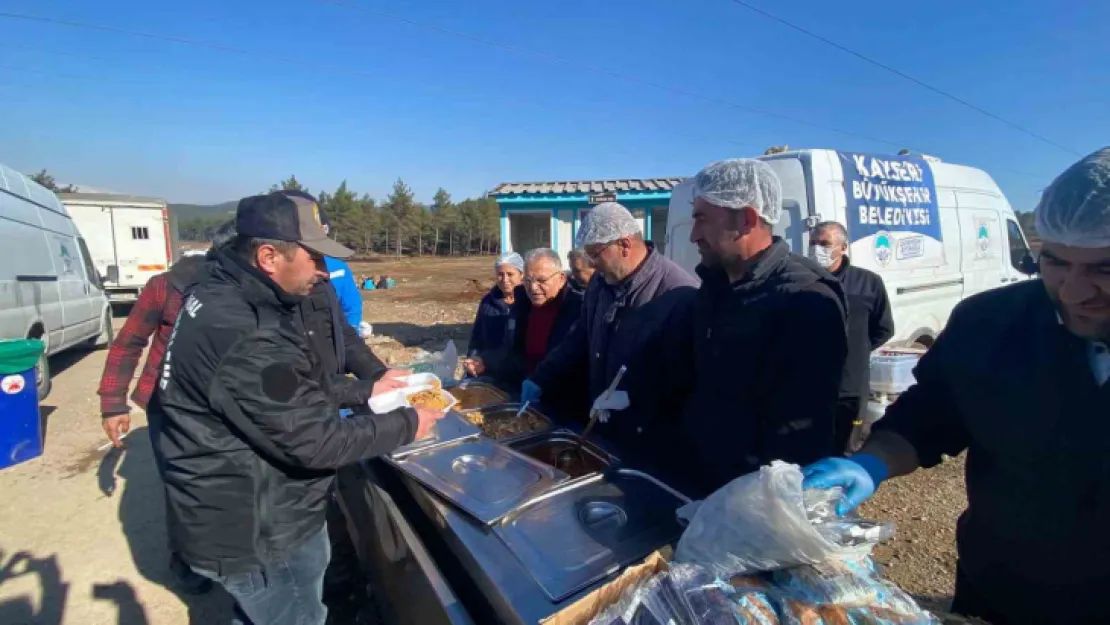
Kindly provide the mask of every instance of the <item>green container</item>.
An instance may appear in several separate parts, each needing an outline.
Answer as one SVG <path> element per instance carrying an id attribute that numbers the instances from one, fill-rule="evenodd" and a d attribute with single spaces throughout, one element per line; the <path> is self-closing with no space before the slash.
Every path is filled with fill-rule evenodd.
<path id="1" fill-rule="evenodd" d="M 0 340 L 0 375 L 18 374 L 35 368 L 45 349 L 44 343 L 37 339 L 13 339 L 9 340 Z"/>

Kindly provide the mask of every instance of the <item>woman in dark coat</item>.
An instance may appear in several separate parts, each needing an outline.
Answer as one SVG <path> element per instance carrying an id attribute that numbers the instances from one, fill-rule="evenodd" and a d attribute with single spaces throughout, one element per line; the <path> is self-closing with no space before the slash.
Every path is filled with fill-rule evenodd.
<path id="1" fill-rule="evenodd" d="M 467 352 L 469 363 L 471 358 L 480 357 L 502 350 L 508 341 L 508 327 L 512 306 L 515 301 L 515 289 L 521 284 L 524 268 L 524 261 L 518 253 L 512 253 L 500 257 L 495 264 L 495 268 L 497 284 L 481 299 L 474 322 Z M 472 372 L 468 363 L 467 368 L 469 375 L 479 375 Z"/>

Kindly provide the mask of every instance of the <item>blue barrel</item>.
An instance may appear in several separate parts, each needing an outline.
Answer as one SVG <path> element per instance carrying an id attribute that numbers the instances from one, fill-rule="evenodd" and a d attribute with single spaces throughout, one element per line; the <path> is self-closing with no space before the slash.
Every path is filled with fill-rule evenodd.
<path id="1" fill-rule="evenodd" d="M 43 455 L 43 442 L 37 391 L 35 366 L 43 352 L 44 346 L 40 340 L 22 340 L 0 341 L 0 470 Z"/>

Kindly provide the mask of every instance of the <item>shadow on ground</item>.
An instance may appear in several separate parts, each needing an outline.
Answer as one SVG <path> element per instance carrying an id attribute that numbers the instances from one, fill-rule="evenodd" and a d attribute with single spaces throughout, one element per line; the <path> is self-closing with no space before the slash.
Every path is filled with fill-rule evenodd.
<path id="1" fill-rule="evenodd" d="M 214 587 L 208 594 L 191 596 L 176 589 L 169 566 L 170 558 L 165 520 L 164 489 L 156 467 L 148 429 L 142 426 L 132 431 L 123 450 L 112 449 L 102 459 L 97 471 L 98 487 L 106 496 L 120 496 L 119 520 L 137 570 L 144 578 L 173 592 L 188 607 L 189 625 L 209 625 L 230 621 L 233 604 L 232 600 L 220 587 Z M 141 614 L 141 605 L 138 611 L 124 609 L 133 593 L 118 582 L 93 589 L 109 599 L 120 601 L 120 625 L 140 625 L 146 622 Z"/>
<path id="2" fill-rule="evenodd" d="M 68 596 L 69 584 L 63 582 L 56 555 L 38 558 L 27 552 L 9 553 L 0 549 L 0 585 L 21 577 L 30 576 L 37 577 L 41 600 L 37 602 L 37 609 L 33 597 L 21 596 L 0 601 L 0 623 L 10 624 L 25 623 L 39 625 L 56 625 L 61 624 Z"/>

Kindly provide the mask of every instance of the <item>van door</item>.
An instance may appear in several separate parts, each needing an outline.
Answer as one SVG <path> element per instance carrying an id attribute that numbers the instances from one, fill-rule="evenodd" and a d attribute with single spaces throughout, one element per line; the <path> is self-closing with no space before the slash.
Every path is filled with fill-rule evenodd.
<path id="1" fill-rule="evenodd" d="M 964 283 L 963 298 L 1009 283 L 1009 273 L 1003 269 L 1008 264 L 1003 238 L 1003 227 L 997 209 L 988 206 L 993 198 L 988 195 L 957 191 L 957 210 L 960 228 L 961 254 L 961 272 Z"/>
<path id="2" fill-rule="evenodd" d="M 89 338 L 92 327 L 99 314 L 99 310 L 94 311 L 89 297 L 90 291 L 80 251 L 75 236 L 52 233 L 49 235 L 54 264 L 58 277 L 57 281 L 63 313 L 63 343 L 68 346 Z"/>

